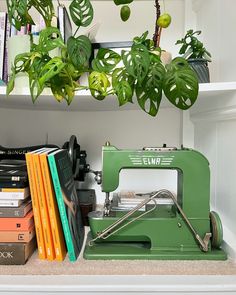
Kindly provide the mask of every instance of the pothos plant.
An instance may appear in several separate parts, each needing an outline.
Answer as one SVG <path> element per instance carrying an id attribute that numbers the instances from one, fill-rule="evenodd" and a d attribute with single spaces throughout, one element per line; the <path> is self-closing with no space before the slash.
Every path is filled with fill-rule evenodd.
<path id="1" fill-rule="evenodd" d="M 159 46 L 161 21 L 156 22 L 156 28 L 153 40 L 148 39 L 148 31 L 140 37 L 135 37 L 130 50 L 123 50 L 121 55 L 110 49 L 104 48 L 99 49 L 97 54 L 91 62 L 92 45 L 88 37 L 76 34 L 81 26 L 87 27 L 93 20 L 93 8 L 89 0 L 72 0 L 69 9 L 71 19 L 77 27 L 75 34 L 69 38 L 65 45 L 57 28 L 52 26 L 52 20 L 55 15 L 52 0 L 7 0 L 8 11 L 10 22 L 19 30 L 22 26 L 35 23 L 29 13 L 32 6 L 41 14 L 45 22 L 46 28 L 40 32 L 38 44 L 35 44 L 31 35 L 31 51 L 16 56 L 12 70 L 12 75 L 7 87 L 8 95 L 13 89 L 16 75 L 21 72 L 27 73 L 29 77 L 29 85 L 33 103 L 39 97 L 45 87 L 49 87 L 55 97 L 59 102 L 64 99 L 70 104 L 74 97 L 76 90 L 89 89 L 93 97 L 98 100 L 103 100 L 109 95 L 116 95 L 120 106 L 132 102 L 135 95 L 140 108 L 152 116 L 157 115 L 163 92 L 169 101 L 177 107 L 184 110 L 192 106 L 197 98 L 198 92 L 198 83 L 197 78 L 185 59 L 178 57 L 165 67 L 161 61 L 161 50 Z M 83 73 L 88 73 L 88 85 L 80 85 L 80 78 Z M 116 5 L 130 3 L 132 0 L 114 0 Z M 57 56 L 51 57 L 50 52 L 57 48 L 61 50 Z M 159 4 L 156 0 L 157 18 L 161 17 L 159 9 Z M 122 61 L 122 67 L 117 65 Z"/>

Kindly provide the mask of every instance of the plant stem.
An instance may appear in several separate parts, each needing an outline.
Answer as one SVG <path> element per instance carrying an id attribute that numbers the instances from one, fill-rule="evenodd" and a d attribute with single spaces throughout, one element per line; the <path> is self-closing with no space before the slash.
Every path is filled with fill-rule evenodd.
<path id="1" fill-rule="evenodd" d="M 156 47 L 160 47 L 160 40 L 162 31 L 162 27 L 159 28 L 159 29 L 157 42 Z"/>
<path id="2" fill-rule="evenodd" d="M 154 46 L 157 47 L 159 46 L 156 44 L 158 44 L 159 32 L 159 26 L 157 25 L 157 21 L 161 14 L 159 0 L 155 0 L 156 13 L 155 28 L 155 32 L 153 36 Z M 159 42 L 160 44 L 160 39 Z"/>
<path id="3" fill-rule="evenodd" d="M 74 38 L 77 33 L 80 27 L 77 27 L 77 28 L 73 36 Z"/>

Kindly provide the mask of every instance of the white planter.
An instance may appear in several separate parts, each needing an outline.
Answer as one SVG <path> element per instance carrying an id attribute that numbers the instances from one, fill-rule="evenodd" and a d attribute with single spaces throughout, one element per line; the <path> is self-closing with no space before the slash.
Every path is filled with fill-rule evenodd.
<path id="1" fill-rule="evenodd" d="M 17 35 L 9 38 L 8 43 L 8 73 L 12 74 L 11 73 L 11 69 L 14 64 L 15 57 L 19 54 L 27 52 L 31 51 L 30 50 L 30 36 L 28 35 Z M 15 84 L 15 88 L 29 87 L 28 75 L 24 73 L 20 73 L 16 75 Z"/>
<path id="2" fill-rule="evenodd" d="M 30 36 L 28 35 L 17 35 L 9 38 L 8 43 L 8 73 L 11 73 L 11 69 L 14 64 L 15 57 L 19 54 L 25 53 L 26 52 L 30 52 Z M 25 87 L 28 88 L 29 86 L 29 79 L 27 74 L 25 73 L 18 73 L 15 79 L 15 89 L 21 89 Z M 59 52 L 59 51 L 58 47 L 50 52 L 50 57 L 58 56 Z M 39 37 L 39 36 L 34 36 L 34 43 L 38 45 Z"/>

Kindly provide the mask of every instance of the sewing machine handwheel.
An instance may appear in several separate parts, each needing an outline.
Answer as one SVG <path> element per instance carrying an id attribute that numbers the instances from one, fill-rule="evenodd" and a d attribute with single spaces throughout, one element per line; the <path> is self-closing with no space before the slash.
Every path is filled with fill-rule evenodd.
<path id="1" fill-rule="evenodd" d="M 221 245 L 223 240 L 223 230 L 221 221 L 219 216 L 215 211 L 211 211 L 210 214 L 210 223 L 212 236 L 211 241 L 213 249 L 214 248 L 220 248 Z"/>
<path id="2" fill-rule="evenodd" d="M 68 151 L 69 156 L 72 164 L 72 169 L 74 174 L 76 174 L 77 162 L 80 156 L 80 146 L 77 142 L 76 136 L 74 135 L 72 135 L 69 140 L 70 141 L 65 142 L 63 146 L 62 147 L 63 149 L 67 149 Z"/>

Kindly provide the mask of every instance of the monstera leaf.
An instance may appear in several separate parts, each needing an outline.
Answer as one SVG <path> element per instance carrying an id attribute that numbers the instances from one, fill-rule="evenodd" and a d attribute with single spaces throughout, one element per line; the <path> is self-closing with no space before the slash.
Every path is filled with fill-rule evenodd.
<path id="1" fill-rule="evenodd" d="M 69 8 L 71 17 L 73 21 L 78 27 L 82 26 L 85 27 L 89 25 L 92 22 L 93 18 L 93 8 L 90 2 L 90 0 L 73 0 L 70 5 Z"/>
<path id="2" fill-rule="evenodd" d="M 51 79 L 50 78 L 51 89 L 53 94 L 57 101 L 61 102 L 64 98 L 69 106 L 74 97 L 75 93 L 76 87 L 78 87 L 78 83 L 77 83 L 71 79 L 70 71 L 68 71 L 68 69 L 67 64 L 61 71 L 61 72 L 56 75 Z"/>
<path id="3" fill-rule="evenodd" d="M 32 60 L 31 58 L 35 56 L 35 53 L 33 52 L 27 52 L 25 53 L 19 54 L 15 57 L 14 64 L 14 73 L 16 74 L 20 72 L 27 72 L 31 66 L 31 62 Z"/>
<path id="4" fill-rule="evenodd" d="M 114 89 L 118 99 L 119 103 L 120 107 L 128 102 L 132 102 L 133 93 L 134 83 L 134 78 L 129 75 L 125 69 L 126 68 L 118 68 L 114 70 L 112 74 L 112 86 Z"/>
<path id="5" fill-rule="evenodd" d="M 189 66 L 186 60 L 182 58 L 175 58 L 167 67 L 167 72 L 165 76 L 163 87 L 164 92 L 169 101 L 177 107 L 183 110 L 185 110 L 189 108 L 193 105 L 197 98 L 198 94 L 198 81 L 196 76 L 192 69 Z"/>
<path id="6" fill-rule="evenodd" d="M 33 20 L 29 14 L 28 11 L 29 10 L 31 6 L 27 3 L 30 1 L 26 0 L 7 0 L 8 14 L 8 18 L 11 24 L 18 30 L 22 29 L 21 28 L 21 26 L 23 26 L 27 24 L 34 24 Z"/>
<path id="7" fill-rule="evenodd" d="M 59 73 L 61 72 L 61 71 L 66 65 L 67 64 L 63 63 L 62 59 L 58 57 L 54 57 L 47 63 L 43 66 L 40 72 L 39 77 L 39 83 L 40 87 L 44 87 L 42 86 L 53 77 Z"/>
<path id="8" fill-rule="evenodd" d="M 133 90 L 130 85 L 127 81 L 122 81 L 115 87 L 115 91 L 119 102 L 119 106 L 121 106 L 127 103 L 128 102 L 132 102 Z"/>
<path id="9" fill-rule="evenodd" d="M 117 6 L 118 5 L 128 4 L 134 1 L 132 0 L 114 0 L 114 2 Z"/>
<path id="10" fill-rule="evenodd" d="M 128 73 L 137 80 L 138 84 L 142 85 L 141 84 L 146 76 L 149 69 L 150 60 L 149 53 L 147 49 L 144 45 L 140 44 L 132 46 L 130 51 L 122 51 L 122 59 Z"/>
<path id="11" fill-rule="evenodd" d="M 34 7 L 40 14 L 43 18 L 45 22 L 47 28 L 48 27 L 52 24 L 51 23 L 52 18 L 54 15 L 54 10 L 53 1 L 49 0 L 30 0 L 32 1 L 27 1 L 33 5 Z"/>
<path id="12" fill-rule="evenodd" d="M 28 72 L 29 78 L 29 84 L 31 96 L 33 103 L 35 102 L 38 97 L 42 92 L 44 88 L 44 85 L 40 85 L 39 82 L 39 78 L 41 70 L 50 60 L 51 58 L 47 55 L 43 55 L 45 56 L 38 56 L 35 58 L 34 59 L 30 67 Z"/>
<path id="13" fill-rule="evenodd" d="M 94 71 L 89 75 L 89 86 L 91 93 L 93 97 L 99 100 L 103 100 L 106 97 L 107 93 L 107 89 L 110 85 L 110 83 L 105 73 L 102 73 Z"/>
<path id="14" fill-rule="evenodd" d="M 60 31 L 55 27 L 48 27 L 40 32 L 39 39 L 39 43 L 35 48 L 35 50 L 39 52 L 46 53 L 56 48 L 62 48 L 65 46 L 63 41 L 61 37 Z"/>
<path id="15" fill-rule="evenodd" d="M 161 62 L 160 63 L 159 58 L 153 55 L 152 57 L 151 55 L 151 61 L 148 73 L 142 84 L 143 85 L 137 85 L 136 88 L 136 94 L 138 102 L 140 106 L 144 111 L 153 116 L 156 116 L 157 113 L 159 108 L 162 96 L 162 89 L 163 79 L 165 75 L 165 69 Z"/>
<path id="16" fill-rule="evenodd" d="M 81 36 L 74 38 L 76 37 L 70 37 L 67 42 L 67 48 L 70 59 L 77 70 L 78 69 L 83 68 L 88 62 L 91 55 L 92 49 L 91 43 L 88 37 L 81 35 Z"/>
<path id="17" fill-rule="evenodd" d="M 121 56 L 117 53 L 112 50 L 105 48 L 100 48 L 98 51 L 96 58 L 92 61 L 92 66 L 93 70 L 100 72 L 109 72 L 113 69 L 114 69 L 116 65 L 120 62 L 121 58 Z"/>

